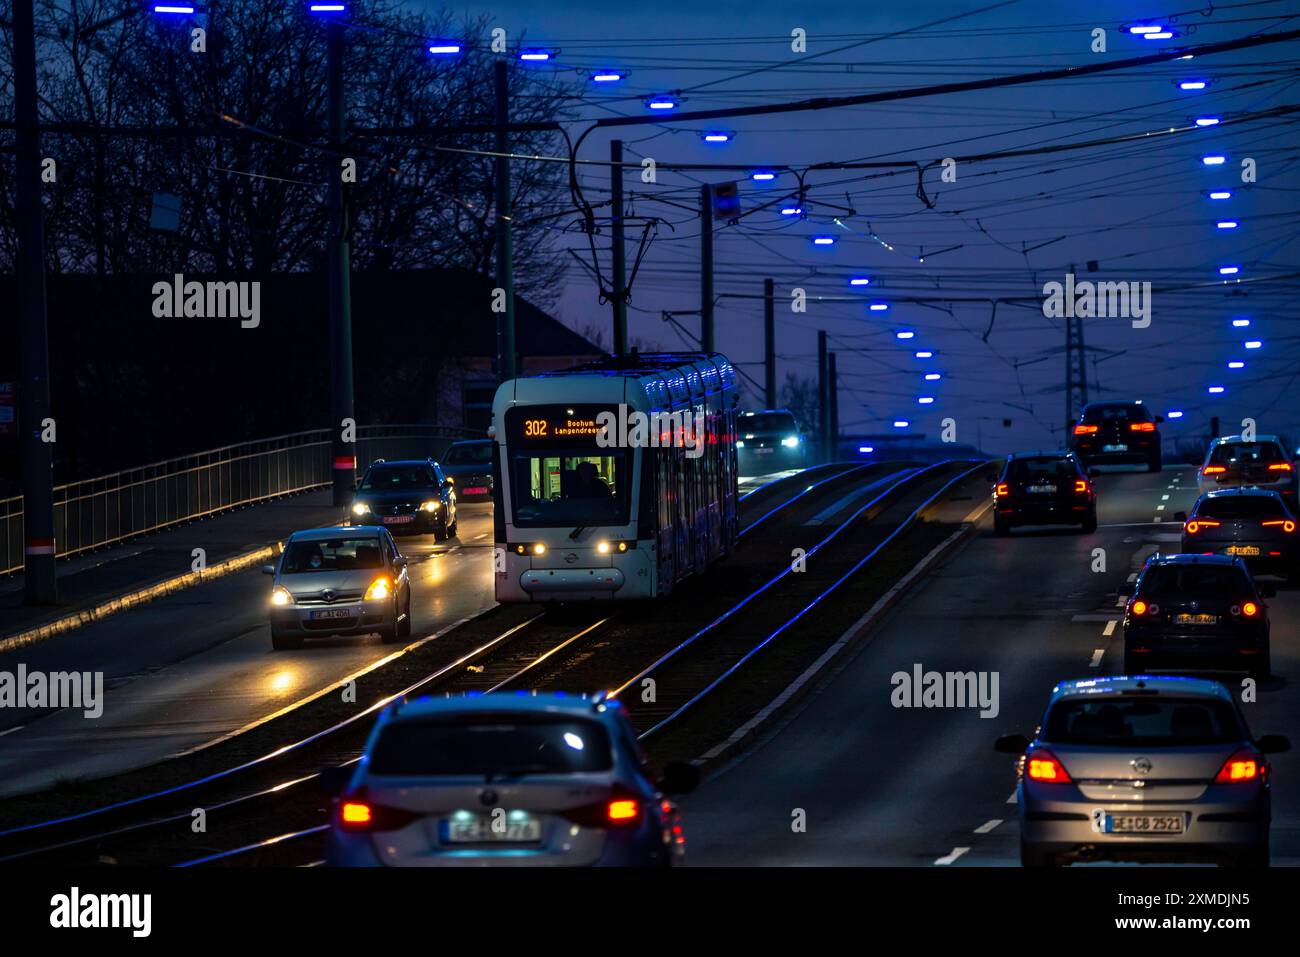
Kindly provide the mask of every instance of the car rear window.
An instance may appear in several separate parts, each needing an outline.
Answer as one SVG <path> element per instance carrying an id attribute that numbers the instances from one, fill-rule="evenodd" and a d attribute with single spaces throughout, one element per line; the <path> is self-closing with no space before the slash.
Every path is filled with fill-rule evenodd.
<path id="1" fill-rule="evenodd" d="M 1097 406 L 1089 407 L 1083 412 L 1082 421 L 1086 423 L 1096 424 L 1113 420 L 1136 421 L 1148 422 L 1153 420 L 1153 415 L 1142 405 L 1124 405 L 1122 406 Z"/>
<path id="2" fill-rule="evenodd" d="M 1235 566 L 1215 564 L 1166 564 L 1148 569 L 1143 575 L 1139 588 L 1140 592 L 1147 595 L 1162 596 L 1186 595 L 1210 597 L 1239 596 L 1253 591 L 1245 572 Z"/>
<path id="3" fill-rule="evenodd" d="M 1226 520 L 1237 519 L 1265 519 L 1290 517 L 1280 499 L 1265 495 L 1233 495 L 1203 500 L 1195 509 L 1195 516 Z"/>
<path id="4" fill-rule="evenodd" d="M 612 767 L 611 745 L 605 728 L 596 722 L 579 719 L 556 719 L 508 715 L 463 717 L 436 721 L 399 721 L 385 726 L 370 755 L 370 771 L 377 775 L 408 776 L 445 775 L 468 776 L 505 776 L 606 771 Z"/>
<path id="5" fill-rule="evenodd" d="M 740 416 L 737 424 L 738 432 L 755 434 L 764 433 L 781 433 L 785 435 L 794 435 L 798 434 L 799 429 L 792 413 L 780 413 L 774 412 Z"/>
<path id="6" fill-rule="evenodd" d="M 1080 473 L 1078 467 L 1072 459 L 1061 457 L 1045 457 L 1019 458 L 1013 459 L 1009 462 L 1007 476 L 1010 480 L 1025 481 L 1040 477 L 1067 479 L 1075 479 Z"/>
<path id="7" fill-rule="evenodd" d="M 444 464 L 455 465 L 490 464 L 492 460 L 493 443 L 489 442 L 451 445 L 443 459 Z"/>
<path id="8" fill-rule="evenodd" d="M 380 541 L 377 537 L 363 538 L 347 538 L 324 540 L 291 541 L 286 548 L 281 572 L 287 574 L 380 568 L 383 564 Z"/>
<path id="9" fill-rule="evenodd" d="M 423 489 L 433 487 L 438 484 L 431 468 L 426 465 L 398 466 L 369 469 L 360 486 L 360 490 L 371 491 L 404 490 Z"/>
<path id="10" fill-rule="evenodd" d="M 1286 458 L 1280 446 L 1274 442 L 1229 442 L 1216 445 L 1210 453 L 1209 463 L 1231 467 L 1246 467 L 1258 464 L 1269 464 L 1283 462 Z"/>
<path id="11" fill-rule="evenodd" d="M 1045 726 L 1044 741 L 1060 744 L 1107 745 L 1135 747 L 1224 744 L 1242 740 L 1244 736 L 1231 706 L 1224 702 L 1206 698 L 1169 698 L 1162 696 L 1134 695 L 1099 698 L 1069 698 L 1058 701 L 1051 709 Z"/>

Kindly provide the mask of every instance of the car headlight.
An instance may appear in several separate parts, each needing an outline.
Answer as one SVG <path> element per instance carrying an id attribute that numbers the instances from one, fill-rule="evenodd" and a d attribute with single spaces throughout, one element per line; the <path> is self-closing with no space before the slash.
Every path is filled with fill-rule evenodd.
<path id="1" fill-rule="evenodd" d="M 737 448 L 744 448 L 745 444 L 744 440 L 738 440 L 736 443 Z"/>
<path id="2" fill-rule="evenodd" d="M 390 593 L 390 584 L 387 577 L 379 577 L 373 581 L 367 589 L 364 596 L 364 600 L 380 600 L 389 597 Z"/>
<path id="3" fill-rule="evenodd" d="M 282 586 L 278 586 L 273 589 L 271 597 L 271 603 L 276 606 L 285 606 L 293 603 L 293 598 L 290 592 Z"/>
<path id="4" fill-rule="evenodd" d="M 370 510 L 368 504 L 361 502 L 355 502 L 352 506 L 352 513 L 357 516 L 368 514 Z"/>
<path id="5" fill-rule="evenodd" d="M 437 500 L 430 500 L 422 503 L 421 508 L 427 512 L 436 512 L 440 507 L 441 503 Z"/>
<path id="6" fill-rule="evenodd" d="M 789 448 L 797 447 L 799 443 L 799 436 L 790 436 L 782 439 L 781 442 L 782 446 Z"/>

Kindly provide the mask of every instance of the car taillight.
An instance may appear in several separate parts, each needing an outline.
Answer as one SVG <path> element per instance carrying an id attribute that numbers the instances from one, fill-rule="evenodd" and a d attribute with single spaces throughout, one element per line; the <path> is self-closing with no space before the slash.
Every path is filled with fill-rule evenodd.
<path id="1" fill-rule="evenodd" d="M 625 798 L 608 801 L 607 807 L 607 819 L 613 823 L 624 824 L 638 819 L 640 815 L 640 804 L 637 800 Z"/>
<path id="2" fill-rule="evenodd" d="M 1242 783 L 1257 780 L 1263 776 L 1266 766 L 1261 756 L 1252 749 L 1248 748 L 1242 748 L 1229 757 L 1222 766 L 1215 778 L 1215 783 Z"/>
<path id="3" fill-rule="evenodd" d="M 1263 526 L 1281 527 L 1285 533 L 1293 533 L 1296 528 L 1296 523 L 1291 520 L 1269 520 L 1262 523 Z"/>
<path id="4" fill-rule="evenodd" d="M 1222 466 L 1205 466 L 1203 469 L 1203 474 L 1218 474 L 1226 472 L 1226 467 Z"/>
<path id="5" fill-rule="evenodd" d="M 1028 755 L 1026 761 L 1026 774 L 1032 780 L 1047 783 L 1071 783 L 1071 778 L 1057 758 L 1049 752 L 1043 749 L 1037 749 Z"/>
<path id="6" fill-rule="evenodd" d="M 361 794 L 344 800 L 340 803 L 337 815 L 338 824 L 344 831 L 377 832 L 398 830 L 423 816 L 419 813 L 373 804 Z"/>
<path id="7" fill-rule="evenodd" d="M 1075 494 L 1087 493 L 1089 490 L 1088 484 L 1086 480 L 1076 479 L 1074 487 Z"/>
<path id="8" fill-rule="evenodd" d="M 999 496 L 1004 497 L 1009 495 L 1009 487 L 1008 483 L 998 483 L 995 489 L 995 494 Z"/>
<path id="9" fill-rule="evenodd" d="M 1269 465 L 1268 468 L 1271 471 L 1278 471 L 1289 472 L 1294 470 L 1290 463 L 1282 462 L 1280 463 L 1274 463 Z"/>
<path id="10" fill-rule="evenodd" d="M 1185 522 L 1185 531 L 1189 534 L 1195 534 L 1202 528 L 1220 527 L 1221 523 L 1215 520 L 1201 519 L 1196 519 Z"/>
<path id="11" fill-rule="evenodd" d="M 1151 422 L 1133 422 L 1129 424 L 1130 430 L 1140 432 L 1153 432 L 1155 429 L 1155 424 Z"/>
<path id="12" fill-rule="evenodd" d="M 1098 427 L 1094 425 L 1084 425 L 1081 424 L 1074 426 L 1073 434 L 1078 435 L 1084 435 L 1096 433 L 1098 431 Z"/>
<path id="13" fill-rule="evenodd" d="M 342 804 L 339 815 L 340 824 L 347 829 L 363 830 L 368 828 L 373 818 L 373 811 L 369 804 L 359 802 L 349 801 Z"/>
<path id="14" fill-rule="evenodd" d="M 1140 616 L 1145 614 L 1148 610 L 1148 606 L 1146 602 L 1139 599 L 1135 599 L 1132 604 L 1130 609 L 1133 614 Z"/>
<path id="15" fill-rule="evenodd" d="M 1253 617 L 1257 615 L 1259 611 L 1259 607 L 1255 602 L 1247 601 L 1242 604 L 1241 609 L 1244 616 L 1249 617 Z"/>
<path id="16" fill-rule="evenodd" d="M 579 826 L 595 829 L 606 828 L 636 827 L 643 818 L 645 809 L 642 801 L 633 792 L 617 786 L 606 801 L 585 805 L 557 812 Z"/>

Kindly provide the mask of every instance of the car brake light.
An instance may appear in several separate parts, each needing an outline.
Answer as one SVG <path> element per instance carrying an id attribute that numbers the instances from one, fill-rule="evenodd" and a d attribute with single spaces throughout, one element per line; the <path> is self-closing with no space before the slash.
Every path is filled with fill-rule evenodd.
<path id="1" fill-rule="evenodd" d="M 1215 783 L 1242 783 L 1256 780 L 1263 776 L 1265 765 L 1261 757 L 1250 748 L 1242 748 L 1230 756 L 1225 762 L 1216 776 Z"/>
<path id="2" fill-rule="evenodd" d="M 346 829 L 366 829 L 371 824 L 373 817 L 372 807 L 364 803 L 350 801 L 343 803 L 340 812 L 340 822 Z"/>
<path id="3" fill-rule="evenodd" d="M 1130 430 L 1142 432 L 1153 432 L 1155 429 L 1155 424 L 1151 422 L 1132 422 L 1129 426 Z"/>
<path id="4" fill-rule="evenodd" d="M 1138 599 L 1133 601 L 1131 608 L 1132 613 L 1139 616 L 1145 614 L 1148 607 L 1145 601 Z"/>
<path id="5" fill-rule="evenodd" d="M 1008 483 L 998 483 L 995 489 L 995 494 L 1004 497 L 1009 495 L 1009 487 Z"/>
<path id="6" fill-rule="evenodd" d="M 1096 433 L 1098 431 L 1098 427 L 1094 425 L 1084 425 L 1081 424 L 1074 426 L 1073 434 L 1078 435 L 1083 435 Z"/>
<path id="7" fill-rule="evenodd" d="M 1027 758 L 1026 767 L 1026 773 L 1031 780 L 1048 783 L 1070 783 L 1071 779 L 1061 763 L 1049 752 L 1043 749 L 1034 750 Z"/>
<path id="8" fill-rule="evenodd" d="M 1262 523 L 1263 526 L 1271 526 L 1275 527 L 1280 526 L 1285 533 L 1294 533 L 1297 524 L 1291 520 L 1269 520 Z"/>
<path id="9" fill-rule="evenodd" d="M 1247 617 L 1253 617 L 1259 613 L 1259 607 L 1255 602 L 1247 601 L 1241 606 L 1243 615 Z"/>
<path id="10" fill-rule="evenodd" d="M 343 830 L 357 831 L 382 832 L 400 830 L 424 815 L 419 813 L 370 803 L 363 791 L 358 791 L 356 795 L 343 801 L 338 808 L 338 823 Z"/>
<path id="11" fill-rule="evenodd" d="M 612 822 L 628 822 L 640 817 L 640 806 L 638 801 L 634 799 L 616 799 L 609 802 L 607 808 L 607 819 Z"/>
<path id="12" fill-rule="evenodd" d="M 1074 489 L 1075 493 L 1087 493 L 1089 489 L 1087 481 L 1082 479 L 1076 479 Z"/>
<path id="13" fill-rule="evenodd" d="M 1288 472 L 1293 470 L 1291 463 L 1282 462 L 1280 463 L 1274 463 L 1269 465 L 1269 471 L 1284 471 Z"/>
<path id="14" fill-rule="evenodd" d="M 1186 521 L 1185 530 L 1188 534 L 1195 534 L 1202 528 L 1220 527 L 1221 523 L 1215 520 L 1201 519 Z"/>
<path id="15" fill-rule="evenodd" d="M 1226 467 L 1214 465 L 1215 466 L 1205 466 L 1203 469 L 1203 474 L 1218 474 L 1226 472 Z"/>

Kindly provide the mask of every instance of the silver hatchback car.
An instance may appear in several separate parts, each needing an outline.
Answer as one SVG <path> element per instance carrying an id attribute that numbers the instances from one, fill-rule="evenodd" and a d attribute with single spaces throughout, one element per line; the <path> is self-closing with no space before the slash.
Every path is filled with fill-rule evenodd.
<path id="1" fill-rule="evenodd" d="M 1021 863 L 1027 867 L 1046 867 L 1087 860 L 1196 861 L 1259 867 L 1269 863 L 1270 767 L 1264 755 L 1289 750 L 1289 739 L 1275 734 L 1253 738 L 1229 689 L 1215 681 L 1187 677 L 1135 676 L 1063 681 L 1056 686 L 1034 739 L 1012 734 L 997 739 L 996 751 L 1019 754 L 1017 795 L 1021 830 Z"/>
<path id="2" fill-rule="evenodd" d="M 334 795 L 327 859 L 334 866 L 664 866 L 682 863 L 686 843 L 677 806 L 665 796 L 693 790 L 700 776 L 694 764 L 667 763 L 661 776 L 652 773 L 620 702 L 598 696 L 520 692 L 449 698 L 425 697 L 393 703 L 382 712 L 358 763 L 322 772 L 322 785 Z"/>
<path id="3" fill-rule="evenodd" d="M 1246 486 L 1254 486 L 1278 492 L 1293 511 L 1297 509 L 1297 491 L 1300 486 L 1296 468 L 1278 438 L 1272 435 L 1258 435 L 1249 441 L 1238 435 L 1215 438 L 1210 444 L 1205 460 L 1198 472 L 1198 489 L 1202 494 L 1222 489 Z"/>
<path id="4" fill-rule="evenodd" d="M 279 564 L 264 566 L 263 572 L 274 577 L 269 611 L 272 645 L 277 649 L 299 647 L 310 636 L 379 634 L 384 642 L 393 642 L 411 635 L 411 592 L 407 564 L 387 529 L 373 525 L 310 529 L 293 533 L 285 543 Z"/>

